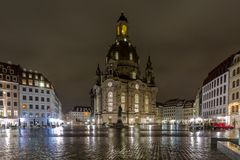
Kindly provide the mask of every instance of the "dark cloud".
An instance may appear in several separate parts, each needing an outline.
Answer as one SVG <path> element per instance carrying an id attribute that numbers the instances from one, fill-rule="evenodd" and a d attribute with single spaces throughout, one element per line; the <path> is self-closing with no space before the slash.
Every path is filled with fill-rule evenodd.
<path id="1" fill-rule="evenodd" d="M 177 97 L 184 98 L 194 98 L 197 88 L 201 86 L 202 81 L 211 69 L 231 54 L 240 50 L 240 23 L 239 19 L 240 15 L 240 1 L 234 0 L 203 0 L 199 1 L 187 0 L 146 1 L 138 0 L 106 1 L 108 0 L 96 1 L 63 1 L 57 0 L 53 1 L 33 1 L 10 1 L 0 2 L 0 61 L 11 61 L 24 67 L 42 72 L 54 83 L 64 105 L 65 111 L 76 105 L 89 104 L 89 100 L 88 93 L 94 82 L 95 78 L 95 70 L 98 62 L 102 67 L 110 44 L 113 43 L 115 36 L 115 23 L 121 11 L 125 12 L 129 20 L 130 30 L 130 39 L 137 48 L 138 53 L 141 59 L 142 68 L 145 67 L 147 56 L 151 54 L 159 89 L 158 100 L 163 101 L 168 99 Z"/>

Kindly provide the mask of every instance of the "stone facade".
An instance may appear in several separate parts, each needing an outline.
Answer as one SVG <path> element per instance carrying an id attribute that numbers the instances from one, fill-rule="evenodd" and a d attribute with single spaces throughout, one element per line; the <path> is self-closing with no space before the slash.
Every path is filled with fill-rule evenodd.
<path id="1" fill-rule="evenodd" d="M 115 43 L 111 46 L 108 53 L 106 57 L 106 62 L 105 66 L 102 71 L 98 65 L 96 73 L 97 77 L 96 83 L 91 90 L 92 104 L 94 106 L 95 120 L 97 124 L 110 123 L 108 124 L 116 123 L 118 118 L 118 113 L 121 106 L 122 112 L 122 120 L 124 124 L 136 124 L 155 123 L 156 107 L 156 98 L 158 89 L 155 85 L 152 64 L 149 56 L 147 63 L 144 76 L 141 77 L 139 66 L 139 58 L 137 54 L 136 49 L 131 43 L 129 39 L 128 32 L 128 23 L 126 17 L 122 14 L 119 19 L 117 23 L 116 30 L 116 39 Z"/>

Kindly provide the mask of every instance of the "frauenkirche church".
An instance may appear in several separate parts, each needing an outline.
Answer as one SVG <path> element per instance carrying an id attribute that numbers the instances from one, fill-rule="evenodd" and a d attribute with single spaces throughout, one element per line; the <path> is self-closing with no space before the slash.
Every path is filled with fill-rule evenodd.
<path id="1" fill-rule="evenodd" d="M 155 122 L 156 98 L 158 89 L 155 85 L 154 75 L 152 65 L 150 58 L 148 58 L 144 74 L 142 77 L 139 66 L 140 61 L 135 48 L 129 39 L 128 28 L 128 21 L 123 12 L 117 22 L 116 29 L 116 40 L 111 46 L 106 57 L 105 67 L 102 70 L 98 65 L 96 72 L 97 80 L 91 91 L 93 102 L 94 109 L 95 119 L 96 124 L 101 124 L 105 123 L 110 124 L 116 123 L 118 119 L 118 114 L 120 106 L 122 111 L 122 122 L 125 124 L 140 124 L 153 123 Z"/>

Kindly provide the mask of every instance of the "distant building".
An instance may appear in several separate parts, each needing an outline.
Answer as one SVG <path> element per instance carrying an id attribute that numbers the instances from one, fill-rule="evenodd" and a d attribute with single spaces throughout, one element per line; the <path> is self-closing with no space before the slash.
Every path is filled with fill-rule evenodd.
<path id="1" fill-rule="evenodd" d="M 71 122 L 73 124 L 83 124 L 92 122 L 93 110 L 93 108 L 89 106 L 75 106 L 71 111 L 67 113 L 67 122 Z"/>
<path id="2" fill-rule="evenodd" d="M 219 121 L 228 123 L 229 121 L 228 111 L 229 83 L 229 72 L 228 68 L 229 68 L 233 61 L 234 55 L 232 55 L 226 59 L 209 73 L 206 79 L 204 80 L 202 88 L 202 115 L 205 120 L 219 122 Z"/>
<path id="3" fill-rule="evenodd" d="M 128 20 L 122 13 L 116 25 L 116 38 L 114 42 L 110 47 L 106 59 L 105 66 L 102 71 L 99 66 L 96 71 L 97 79 L 96 83 L 91 90 L 91 94 L 93 98 L 94 109 L 96 122 L 97 124 L 108 123 L 110 124 L 117 123 L 118 117 L 118 113 L 121 106 L 122 116 L 122 120 L 124 124 L 140 124 L 155 123 L 156 99 L 158 89 L 155 85 L 154 74 L 152 64 L 150 57 L 148 58 L 146 66 L 144 75 L 142 77 L 140 74 L 140 65 L 139 67 L 140 60 L 135 47 L 129 39 L 128 28 Z"/>
<path id="4" fill-rule="evenodd" d="M 227 115 L 231 116 L 230 117 L 230 124 L 238 128 L 240 128 L 240 90 L 240 53 L 239 51 L 236 55 L 235 53 L 231 66 L 229 68 L 229 98 L 228 111 Z"/>
<path id="5" fill-rule="evenodd" d="M 37 125 L 47 125 L 56 124 L 60 122 L 61 116 L 61 112 L 62 108 L 61 103 L 57 97 L 54 89 L 52 84 L 43 74 L 36 72 L 28 71 L 20 66 L 9 63 L 2 63 L 1 61 L 0 66 L 0 121 L 1 125 L 20 125 L 24 126 Z"/>
<path id="6" fill-rule="evenodd" d="M 194 110 L 193 105 L 194 101 L 193 100 L 175 99 L 171 99 L 164 103 L 162 109 L 162 123 L 181 123 L 186 124 L 190 122 L 193 117 Z"/>

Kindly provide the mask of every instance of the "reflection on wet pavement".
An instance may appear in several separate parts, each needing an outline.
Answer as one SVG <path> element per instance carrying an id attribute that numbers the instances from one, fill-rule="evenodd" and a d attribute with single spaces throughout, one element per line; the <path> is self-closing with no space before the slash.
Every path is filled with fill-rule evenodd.
<path id="1" fill-rule="evenodd" d="M 131 127 L 127 129 L 120 130 L 104 128 L 100 128 L 93 126 L 87 126 L 89 127 L 67 128 L 41 129 L 36 128 L 34 129 L 4 130 L 0 130 L 0 155 L 1 159 L 60 159 L 60 160 L 67 159 L 129 159 L 188 159 L 190 160 L 195 159 L 229 159 L 214 148 L 211 147 L 211 137 L 235 137 L 238 135 L 238 131 L 234 130 L 230 131 L 205 131 L 191 132 L 184 129 L 180 129 L 177 131 L 166 129 L 159 127 L 147 126 L 139 128 L 137 127 Z"/>

